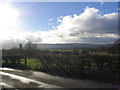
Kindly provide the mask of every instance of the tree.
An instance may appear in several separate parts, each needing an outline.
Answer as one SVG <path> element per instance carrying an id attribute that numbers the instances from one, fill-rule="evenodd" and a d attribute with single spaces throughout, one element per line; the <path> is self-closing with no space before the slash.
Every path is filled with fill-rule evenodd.
<path id="1" fill-rule="evenodd" d="M 115 54 L 119 54 L 120 52 L 119 53 L 120 49 L 120 39 L 119 39 L 115 41 L 113 45 L 110 49 L 111 52 Z"/>
<path id="2" fill-rule="evenodd" d="M 32 42 L 30 40 L 29 42 L 25 44 L 24 49 L 25 47 L 25 55 L 28 57 L 35 57 L 37 54 L 37 48 L 38 50 L 37 45 L 38 44 L 32 44 Z"/>

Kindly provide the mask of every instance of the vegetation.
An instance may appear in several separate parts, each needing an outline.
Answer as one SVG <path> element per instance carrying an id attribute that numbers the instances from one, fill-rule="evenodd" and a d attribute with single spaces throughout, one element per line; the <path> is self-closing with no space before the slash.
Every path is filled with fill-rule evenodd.
<path id="1" fill-rule="evenodd" d="M 118 41 L 117 43 L 115 42 L 112 47 L 87 48 L 69 49 L 52 49 L 42 50 L 38 49 L 36 44 L 32 44 L 31 42 L 28 42 L 23 48 L 21 44 L 20 43 L 20 48 L 14 48 L 7 50 L 4 49 L 2 50 L 3 56 L 10 55 L 14 55 L 14 60 L 15 60 L 19 59 L 17 57 L 15 58 L 16 55 L 22 55 L 27 58 L 27 66 L 24 65 L 24 58 L 23 60 L 22 58 L 20 63 L 15 63 L 7 62 L 7 65 L 6 64 L 4 60 L 3 61 L 3 66 L 7 66 L 11 67 L 18 68 L 22 69 L 24 66 L 24 69 L 32 69 L 34 70 L 46 72 L 54 75 L 67 77 L 72 78 L 90 79 L 95 80 L 104 81 L 114 83 L 118 83 L 118 79 L 119 73 L 120 71 L 118 67 L 119 63 L 119 53 L 118 51 L 120 43 Z"/>

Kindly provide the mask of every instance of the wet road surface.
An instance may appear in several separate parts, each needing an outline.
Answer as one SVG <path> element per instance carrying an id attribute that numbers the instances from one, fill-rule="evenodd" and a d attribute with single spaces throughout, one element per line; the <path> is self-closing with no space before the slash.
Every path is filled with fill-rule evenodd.
<path id="1" fill-rule="evenodd" d="M 107 83 L 101 83 L 93 81 L 87 80 L 77 80 L 66 78 L 68 79 L 56 76 L 54 76 L 44 73 L 36 71 L 28 70 L 20 70 L 5 68 L 0 68 L 0 75 L 2 78 L 0 81 L 0 85 L 4 88 L 115 88 L 118 86 Z"/>

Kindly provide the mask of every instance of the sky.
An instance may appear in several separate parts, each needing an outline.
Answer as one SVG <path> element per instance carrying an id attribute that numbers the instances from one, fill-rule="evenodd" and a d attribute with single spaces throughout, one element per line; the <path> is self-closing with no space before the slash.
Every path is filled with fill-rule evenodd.
<path id="1" fill-rule="evenodd" d="M 45 30 L 52 29 L 52 26 L 55 26 L 59 24 L 57 21 L 57 18 L 61 16 L 65 16 L 69 15 L 78 14 L 78 15 L 84 11 L 84 8 L 89 7 L 93 7 L 99 9 L 101 14 L 105 14 L 115 12 L 117 12 L 117 1 L 116 3 L 110 2 L 112 3 L 104 3 L 102 6 L 100 1 L 99 3 L 97 2 L 92 3 L 88 2 L 71 2 L 61 3 L 63 2 L 58 3 L 54 2 L 55 3 L 50 2 L 42 3 L 36 2 L 30 3 L 32 2 L 22 3 L 24 2 L 19 2 L 17 3 L 12 3 L 12 6 L 18 10 L 23 14 L 21 17 L 22 22 L 24 22 L 25 27 L 29 27 L 32 30 L 36 30 L 36 31 L 40 29 L 43 30 L 41 29 Z M 51 22 L 48 22 L 49 21 Z"/>
<path id="2" fill-rule="evenodd" d="M 60 43 L 111 43 L 115 41 L 118 37 L 118 3 L 116 2 L 103 2 L 105 3 L 97 2 L 13 2 L 9 3 L 1 4 L 0 9 L 0 29 L 2 33 L 0 34 L 3 46 L 4 44 L 8 45 L 12 44 L 25 43 L 29 41 L 33 42 L 34 43 L 55 43 L 53 44 Z"/>

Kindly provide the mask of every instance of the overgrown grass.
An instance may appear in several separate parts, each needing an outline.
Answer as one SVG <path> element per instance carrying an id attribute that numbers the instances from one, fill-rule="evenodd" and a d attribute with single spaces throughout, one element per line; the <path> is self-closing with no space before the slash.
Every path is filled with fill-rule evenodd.
<path id="1" fill-rule="evenodd" d="M 28 58 L 27 61 L 27 67 L 34 70 L 38 70 L 42 67 L 41 64 L 40 60 L 38 59 L 32 58 Z M 24 64 L 24 60 L 23 63 L 21 64 Z"/>

